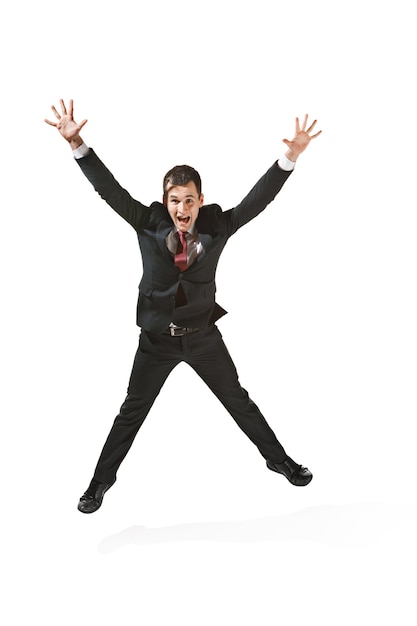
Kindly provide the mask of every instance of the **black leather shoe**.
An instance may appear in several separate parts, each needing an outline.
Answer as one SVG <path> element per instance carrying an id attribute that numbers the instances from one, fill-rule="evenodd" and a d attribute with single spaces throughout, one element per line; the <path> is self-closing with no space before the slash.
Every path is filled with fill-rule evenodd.
<path id="1" fill-rule="evenodd" d="M 94 479 L 93 478 L 87 490 L 80 499 L 78 506 L 78 510 L 83 513 L 92 513 L 99 509 L 102 503 L 105 492 L 113 485 L 115 481 L 109 484 L 99 482 Z"/>
<path id="2" fill-rule="evenodd" d="M 271 470 L 284 475 L 293 485 L 300 486 L 305 486 L 310 483 L 313 477 L 312 473 L 307 468 L 295 463 L 289 456 L 281 463 L 273 463 L 269 461 L 266 462 L 268 468 Z"/>

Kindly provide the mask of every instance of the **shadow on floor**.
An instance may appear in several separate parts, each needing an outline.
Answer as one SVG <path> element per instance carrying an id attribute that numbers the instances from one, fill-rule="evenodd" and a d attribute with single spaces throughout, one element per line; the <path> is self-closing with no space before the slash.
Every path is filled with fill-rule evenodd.
<path id="1" fill-rule="evenodd" d="M 107 554 L 128 545 L 145 545 L 178 542 L 197 541 L 243 543 L 289 541 L 293 540 L 319 542 L 331 547 L 366 548 L 376 544 L 395 527 L 402 527 L 403 533 L 416 527 L 417 517 L 417 504 L 409 503 L 371 503 L 366 502 L 347 505 L 324 505 L 306 508 L 291 514 L 248 520 L 193 523 L 153 528 L 138 526 L 129 527 L 116 534 L 110 535 L 101 541 L 98 547 L 100 553 Z"/>

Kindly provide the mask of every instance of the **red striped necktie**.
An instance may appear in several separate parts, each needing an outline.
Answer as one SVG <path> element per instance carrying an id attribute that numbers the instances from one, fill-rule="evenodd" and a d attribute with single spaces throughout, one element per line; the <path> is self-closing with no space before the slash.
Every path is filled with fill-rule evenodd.
<path id="1" fill-rule="evenodd" d="M 179 242 L 176 254 L 174 258 L 174 262 L 180 271 L 184 271 L 188 268 L 187 257 L 187 245 L 186 234 L 181 231 L 178 231 L 179 238 Z"/>

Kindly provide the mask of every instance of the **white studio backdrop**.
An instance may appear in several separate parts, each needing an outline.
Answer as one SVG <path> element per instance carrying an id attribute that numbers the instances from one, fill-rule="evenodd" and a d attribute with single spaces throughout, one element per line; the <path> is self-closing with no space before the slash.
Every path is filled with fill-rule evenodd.
<path id="1" fill-rule="evenodd" d="M 239 2 L 73 2 L 68 6 L 43 1 L 6 4 L 0 9 L 2 66 L 2 185 L 1 240 L 2 286 L 1 363 L 2 371 L 3 565 L 7 588 L 4 609 L 9 625 L 38 621 L 48 624 L 114 623 L 251 624 L 289 620 L 294 624 L 415 623 L 410 567 L 415 554 L 414 422 L 416 415 L 416 245 L 414 37 L 412 6 L 407 2 Z M 262 459 L 191 370 L 179 366 L 170 377 L 120 471 L 118 482 L 97 514 L 81 517 L 75 505 L 88 484 L 105 437 L 124 397 L 138 338 L 135 311 L 141 264 L 135 232 L 98 197 L 73 162 L 69 148 L 55 130 L 42 122 L 61 98 L 74 98 L 76 119 L 89 118 L 82 134 L 125 188 L 147 205 L 161 197 L 162 176 L 174 164 L 188 162 L 201 172 L 206 200 L 227 209 L 237 204 L 285 148 L 282 138 L 292 136 L 295 117 L 308 113 L 323 133 L 299 159 L 294 174 L 265 212 L 231 239 L 219 263 L 218 302 L 230 312 L 218 324 L 237 366 L 241 380 L 289 452 L 315 474 L 310 488 L 299 491 L 265 469 Z M 255 237 L 262 242 L 266 270 L 260 275 L 243 253 Z M 191 389 L 192 405 L 183 415 L 172 410 L 171 399 L 183 387 Z"/>

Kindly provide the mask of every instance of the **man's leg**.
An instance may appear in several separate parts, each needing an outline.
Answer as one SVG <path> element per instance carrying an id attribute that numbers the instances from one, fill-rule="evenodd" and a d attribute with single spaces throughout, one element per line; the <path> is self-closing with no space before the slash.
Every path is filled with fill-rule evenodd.
<path id="1" fill-rule="evenodd" d="M 235 366 L 216 326 L 210 329 L 185 337 L 187 348 L 184 352 L 184 359 L 206 383 L 230 414 L 242 430 L 257 447 L 264 458 L 275 463 L 282 463 L 287 456 L 285 451 L 259 409 L 249 396 L 246 390 L 241 387 Z"/>
<path id="2" fill-rule="evenodd" d="M 232 360 L 217 328 L 215 326 L 211 332 L 207 330 L 190 337 L 186 360 L 207 384 L 232 416 L 238 425 L 258 448 L 260 452 L 267 462 L 267 467 L 271 470 L 285 476 L 292 485 L 305 486 L 311 482 L 312 474 L 307 468 L 294 462 L 287 454 L 266 421 L 259 409 L 239 383 L 237 372 Z"/>
<path id="3" fill-rule="evenodd" d="M 181 359 L 175 349 L 178 344 L 166 343 L 168 337 L 155 335 L 142 331 L 130 378 L 127 396 L 111 429 L 103 448 L 95 470 L 94 476 L 88 488 L 79 501 L 78 510 L 84 513 L 92 513 L 100 508 L 105 493 L 115 482 L 118 469 L 130 448 L 138 431 L 145 419 L 168 375 Z"/>
<path id="4" fill-rule="evenodd" d="M 129 382 L 127 395 L 113 424 L 103 448 L 94 473 L 94 479 L 99 482 L 110 484 L 114 482 L 119 467 L 132 445 L 136 435 L 143 423 L 169 374 L 181 359 L 180 355 L 173 345 L 168 343 L 168 348 L 175 348 L 167 350 L 167 339 L 171 341 L 170 337 L 156 335 L 142 331 Z"/>

